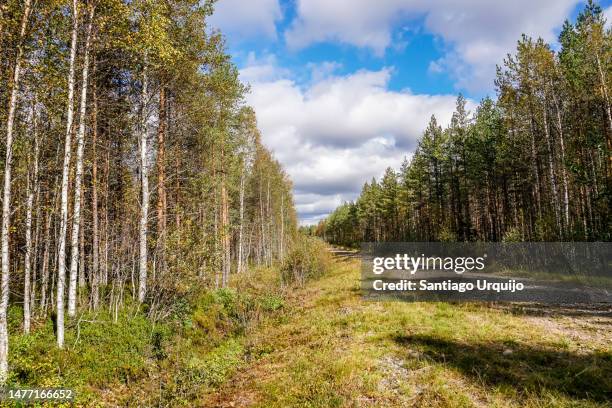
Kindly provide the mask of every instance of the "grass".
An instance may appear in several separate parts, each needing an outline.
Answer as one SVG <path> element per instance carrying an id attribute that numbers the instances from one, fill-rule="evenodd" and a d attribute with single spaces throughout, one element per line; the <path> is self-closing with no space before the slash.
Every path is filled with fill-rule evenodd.
<path id="1" fill-rule="evenodd" d="M 398 406 L 467 407 L 608 407 L 612 396 L 612 355 L 609 340 L 611 318 L 599 318 L 600 328 L 593 333 L 580 329 L 582 321 L 561 317 L 533 318 L 491 305 L 475 304 L 368 302 L 360 298 L 358 265 L 354 260 L 338 264 L 332 273 L 289 295 L 283 314 L 264 320 L 249 336 L 247 350 L 266 350 L 239 370 L 236 375 L 204 398 L 201 403 L 213 406 L 302 407 Z"/>
<path id="2" fill-rule="evenodd" d="M 104 309 L 96 313 L 85 312 L 67 324 L 64 350 L 56 347 L 52 319 L 35 320 L 32 333 L 26 336 L 21 333 L 22 310 L 14 306 L 9 312 L 10 340 L 9 360 L 10 377 L 7 385 L 11 387 L 62 387 L 76 390 L 76 406 L 191 406 L 200 394 L 210 392 L 232 376 L 245 361 L 245 334 L 265 316 L 281 312 L 284 304 L 278 272 L 270 268 L 261 268 L 248 275 L 237 276 L 232 285 L 234 289 L 207 290 L 187 302 L 180 313 L 162 322 L 154 323 L 133 305 L 129 305 L 117 314 L 117 318 Z"/>
<path id="3" fill-rule="evenodd" d="M 162 324 L 155 324 L 129 308 L 120 313 L 116 322 L 104 312 L 83 315 L 67 329 L 65 350 L 56 349 L 51 321 L 38 322 L 31 336 L 12 335 L 10 353 L 11 385 L 75 387 L 78 398 L 76 406 L 345 407 L 611 407 L 612 390 L 611 313 L 595 314 L 588 310 L 550 310 L 508 305 L 384 302 L 365 301 L 360 296 L 359 263 L 350 259 L 332 262 L 330 271 L 298 287 L 281 284 L 278 269 L 259 269 L 248 275 L 235 275 L 230 289 L 207 291 L 194 298 L 180 315 Z M 19 332 L 20 310 L 10 309 L 11 333 Z"/>

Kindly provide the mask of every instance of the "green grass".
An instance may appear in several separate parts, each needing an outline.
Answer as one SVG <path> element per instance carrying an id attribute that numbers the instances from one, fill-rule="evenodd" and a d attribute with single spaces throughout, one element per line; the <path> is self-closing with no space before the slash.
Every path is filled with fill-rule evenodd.
<path id="1" fill-rule="evenodd" d="M 246 333 L 265 316 L 282 312 L 284 301 L 277 270 L 259 269 L 251 275 L 244 275 L 233 283 L 234 289 L 208 290 L 190 300 L 181 312 L 162 322 L 154 323 L 130 304 L 115 317 L 105 309 L 96 313 L 86 312 L 67 323 L 64 350 L 57 349 L 52 318 L 35 320 L 31 335 L 21 335 L 22 310 L 14 306 L 9 312 L 10 338 L 9 364 L 10 370 L 9 387 L 62 387 L 76 389 L 78 406 L 135 406 L 155 406 L 159 405 L 190 406 L 204 393 L 210 392 L 233 375 L 244 362 Z"/>
<path id="2" fill-rule="evenodd" d="M 568 330 L 551 332 L 543 322 L 483 304 L 368 302 L 360 299 L 358 263 L 350 261 L 337 266 L 334 272 L 297 290 L 289 298 L 283 314 L 266 320 L 250 336 L 250 348 L 269 350 L 240 369 L 234 377 L 205 399 L 217 406 L 294 407 L 407 406 L 469 407 L 473 406 L 514 407 L 609 407 L 612 394 L 612 354 L 608 342 L 572 335 L 572 321 L 550 318 L 551 323 Z M 599 333 L 604 339 L 612 319 L 606 318 Z"/>
<path id="3" fill-rule="evenodd" d="M 32 336 L 12 335 L 10 353 L 11 385 L 75 387 L 79 406 L 344 407 L 609 407 L 612 396 L 612 353 L 610 347 L 610 315 L 584 316 L 579 313 L 530 315 L 528 308 L 507 305 L 385 302 L 364 301 L 360 295 L 358 262 L 351 260 L 332 262 L 332 270 L 300 287 L 281 285 L 278 270 L 262 269 L 234 277 L 231 289 L 204 292 L 192 300 L 182 313 L 162 324 L 154 324 L 140 314 L 126 308 L 115 321 L 107 313 L 85 314 L 67 327 L 65 350 L 57 350 L 51 321 L 37 322 Z M 20 310 L 10 309 L 11 333 L 19 331 Z"/>

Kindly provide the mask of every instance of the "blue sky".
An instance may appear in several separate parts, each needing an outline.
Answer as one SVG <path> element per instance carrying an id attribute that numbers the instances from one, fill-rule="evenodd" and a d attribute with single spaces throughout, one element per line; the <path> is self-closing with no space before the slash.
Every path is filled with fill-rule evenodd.
<path id="1" fill-rule="evenodd" d="M 255 108 L 264 142 L 274 153 L 294 181 L 295 199 L 301 223 L 315 223 L 340 204 L 357 196 L 364 182 L 381 175 L 387 166 L 398 168 L 403 158 L 410 156 L 422 131 L 433 113 L 444 126 L 450 120 L 457 92 L 467 96 L 471 109 L 484 95 L 494 96 L 495 67 L 514 46 L 522 33 L 543 38 L 554 46 L 559 30 L 565 19 L 573 20 L 585 3 L 577 0 L 516 0 L 510 1 L 470 0 L 219 0 L 210 24 L 225 33 L 229 52 L 240 69 L 242 80 L 252 85 L 246 101 Z M 612 16 L 612 0 L 599 2 L 607 16 Z"/>

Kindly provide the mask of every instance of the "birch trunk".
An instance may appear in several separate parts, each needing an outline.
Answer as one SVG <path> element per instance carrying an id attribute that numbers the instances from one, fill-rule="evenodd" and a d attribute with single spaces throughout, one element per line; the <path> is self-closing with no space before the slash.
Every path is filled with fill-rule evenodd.
<path id="1" fill-rule="evenodd" d="M 270 207 L 271 209 L 270 188 L 270 178 L 267 181 L 267 187 L 266 210 L 266 216 L 268 220 L 266 224 L 267 228 L 268 244 L 268 255 L 267 266 L 271 266 L 273 256 L 273 252 L 272 250 L 273 246 L 271 231 L 272 225 L 271 214 Z"/>
<path id="2" fill-rule="evenodd" d="M 23 305 L 24 315 L 24 333 L 29 335 L 31 320 L 31 282 L 32 250 L 32 217 L 34 198 L 38 176 L 38 166 L 39 144 L 37 132 L 37 123 L 35 106 L 32 111 L 32 115 L 34 139 L 33 177 L 30 179 L 29 173 L 27 179 L 27 193 L 26 216 L 26 229 L 25 233 L 26 245 L 24 264 L 24 301 Z"/>
<path id="3" fill-rule="evenodd" d="M 231 263 L 230 242 L 229 209 L 229 203 L 225 178 L 225 174 L 222 175 L 221 192 L 221 228 L 222 250 L 222 287 L 226 287 L 228 285 Z"/>
<path id="4" fill-rule="evenodd" d="M 165 270 L 165 249 L 166 227 L 166 215 L 167 201 L 165 183 L 165 141 L 167 121 L 166 98 L 166 91 L 164 86 L 161 86 L 159 93 L 159 120 L 157 136 L 158 136 L 158 149 L 157 160 L 158 184 L 157 219 L 158 257 L 161 271 Z"/>
<path id="5" fill-rule="evenodd" d="M 139 302 L 143 302 L 145 298 L 147 285 L 147 228 L 149 201 L 148 169 L 147 158 L 147 126 L 146 103 L 148 99 L 148 77 L 145 69 L 143 75 L 141 95 L 141 106 L 139 130 L 140 132 L 140 148 L 141 192 L 142 196 L 141 209 L 141 214 L 139 226 L 139 281 L 138 298 Z"/>
<path id="6" fill-rule="evenodd" d="M 240 185 L 239 198 L 240 203 L 239 216 L 239 225 L 238 248 L 237 273 L 242 273 L 243 269 L 243 244 L 244 210 L 244 201 L 245 179 L 245 165 L 243 164 L 241 171 Z"/>
<path id="7" fill-rule="evenodd" d="M 68 193 L 69 175 L 71 155 L 71 140 L 73 124 L 74 102 L 75 62 L 76 58 L 78 23 L 78 4 L 77 0 L 73 0 L 73 21 L 70 56 L 70 67 L 68 81 L 68 98 L 66 131 L 64 153 L 64 159 L 62 175 L 60 215 L 60 224 L 58 254 L 57 283 L 56 287 L 57 291 L 57 299 L 56 303 L 57 313 L 56 326 L 57 324 L 57 343 L 59 348 L 63 348 L 64 344 L 64 304 L 66 269 L 66 242 L 68 218 Z"/>
<path id="8" fill-rule="evenodd" d="M 79 119 L 79 126 L 77 134 L 77 148 L 73 214 L 73 220 L 71 242 L 71 258 L 69 279 L 68 302 L 68 317 L 74 317 L 76 313 L 76 298 L 79 256 L 79 242 L 81 223 L 81 199 L 83 168 L 84 141 L 86 113 L 88 76 L 89 64 L 89 51 L 93 19 L 94 8 L 90 7 L 89 12 L 84 54 L 84 58 L 82 72 L 82 82 L 80 106 Z"/>
<path id="9" fill-rule="evenodd" d="M 554 167 L 552 144 L 548 121 L 548 115 L 546 103 L 545 102 L 543 109 L 543 116 L 544 128 L 547 145 L 547 152 L 552 194 L 553 194 L 553 201 L 555 216 L 559 235 L 559 237 L 562 233 L 560 218 L 559 200 L 558 193 L 557 182 Z"/>
<path id="10" fill-rule="evenodd" d="M 0 311 L 0 384 L 5 384 L 8 376 L 8 340 L 7 313 L 9 298 L 9 284 L 10 260 L 9 235 L 11 208 L 10 204 L 11 200 L 11 194 L 13 147 L 13 135 L 15 115 L 21 70 L 21 62 L 23 54 L 23 41 L 30 12 L 31 4 L 31 0 L 25 0 L 23 15 L 21 20 L 19 36 L 19 41 L 13 74 L 12 83 L 7 120 L 6 137 L 6 152 L 2 206 L 1 247 L 1 258 L 2 262 L 1 271 L 2 277 L 1 288 Z"/>
<path id="11" fill-rule="evenodd" d="M 46 315 L 47 305 L 47 297 L 49 278 L 49 265 L 50 255 L 51 233 L 51 224 L 53 213 L 55 212 L 57 204 L 57 191 L 55 191 L 53 198 L 53 208 L 46 213 L 45 221 L 44 240 L 44 244 L 41 273 L 42 277 L 41 288 L 41 295 L 40 306 L 43 316 Z M 55 184 L 57 184 L 57 176 L 55 179 Z M 48 198 L 48 192 L 47 194 L 47 200 Z"/>
<path id="12" fill-rule="evenodd" d="M 536 206 L 538 215 L 541 219 L 542 214 L 541 195 L 541 184 L 539 171 L 538 166 L 538 154 L 536 146 L 535 135 L 536 135 L 535 122 L 533 111 L 533 108 L 530 102 L 530 116 L 531 138 L 531 150 L 532 166 L 533 172 L 535 176 L 536 181 L 535 186 L 535 190 Z"/>
<path id="13" fill-rule="evenodd" d="M 284 194 L 281 194 L 281 211 L 280 215 L 281 215 L 280 235 L 279 240 L 280 240 L 279 255 L 279 259 L 283 260 L 284 256 L 284 226 L 285 222 L 284 217 Z"/>
<path id="14" fill-rule="evenodd" d="M 259 199 L 260 221 L 260 242 L 259 242 L 261 250 L 261 256 L 260 254 L 259 264 L 262 264 L 266 260 L 267 254 L 266 256 L 265 231 L 265 220 L 263 199 L 262 184 L 261 176 L 260 175 L 259 186 Z"/>
<path id="15" fill-rule="evenodd" d="M 42 219 L 41 213 L 40 196 L 40 184 L 37 179 L 36 188 L 36 196 L 35 203 L 36 213 L 35 217 L 36 221 L 36 225 L 34 235 L 32 270 L 32 279 L 30 303 L 30 309 L 33 313 L 36 307 L 36 299 L 38 275 L 38 269 L 40 250 L 39 251 L 40 245 L 41 219 Z"/>
<path id="16" fill-rule="evenodd" d="M 79 297 L 86 285 L 85 251 L 85 229 L 81 226 L 79 236 L 79 254 L 78 279 L 78 285 L 77 300 Z M 83 188 L 81 191 L 81 204 L 85 201 Z"/>
<path id="17" fill-rule="evenodd" d="M 564 207 L 564 217 L 566 230 L 569 230 L 569 195 L 568 178 L 566 166 L 565 161 L 565 146 L 563 128 L 562 120 L 561 115 L 561 108 L 557 97 L 551 83 L 551 89 L 553 89 L 552 95 L 556 110 L 556 115 L 557 125 L 560 141 L 562 168 L 563 195 Z"/>
<path id="18" fill-rule="evenodd" d="M 93 158 L 92 169 L 92 243 L 92 259 L 91 282 L 91 287 L 92 291 L 91 296 L 93 310 L 97 310 L 99 301 L 99 231 L 98 206 L 97 154 L 97 88 L 94 80 L 93 89 L 92 130 L 92 154 Z M 95 68 L 95 59 L 94 66 Z"/>

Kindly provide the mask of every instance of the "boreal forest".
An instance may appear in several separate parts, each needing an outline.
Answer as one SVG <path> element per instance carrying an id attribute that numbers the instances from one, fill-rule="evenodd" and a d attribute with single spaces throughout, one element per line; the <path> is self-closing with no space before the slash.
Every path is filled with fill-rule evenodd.
<path id="1" fill-rule="evenodd" d="M 297 229 L 290 180 L 262 142 L 254 111 L 243 102 L 247 87 L 238 79 L 238 71 L 226 53 L 222 33 L 207 29 L 206 20 L 213 11 L 212 2 L 136 0 L 64 1 L 13 0 L 0 4 L 0 58 L 3 189 L 2 202 L 2 286 L 0 308 L 0 381 L 6 383 L 8 377 L 7 358 L 12 343 L 8 331 L 10 309 L 21 315 L 19 332 L 30 334 L 51 321 L 58 349 L 66 346 L 65 330 L 86 312 L 108 311 L 115 321 L 127 306 L 141 304 L 140 310 L 153 322 L 174 314 L 182 298 L 200 288 L 227 288 L 230 274 L 241 274 L 255 265 L 272 265 L 292 244 Z"/>
<path id="2" fill-rule="evenodd" d="M 433 55 L 444 56 L 441 33 L 405 29 L 422 15 L 426 31 L 429 17 L 457 14 L 455 33 L 500 5 L 485 0 L 465 2 L 257 0 L 0 0 L 0 170 L 2 214 L 0 229 L 0 406 L 153 407 L 544 407 L 609 407 L 612 387 L 611 304 L 564 305 L 497 302 L 404 302 L 364 299 L 358 246 L 360 242 L 411 241 L 610 241 L 612 237 L 612 32 L 605 16 L 612 7 L 569 0 L 546 25 L 559 39 L 553 45 L 526 33 L 498 67 L 492 96 L 475 103 L 475 92 L 455 86 L 450 74 L 438 77 L 426 71 Z M 422 60 L 424 85 L 413 94 L 405 90 L 413 71 L 402 71 L 402 80 L 394 82 L 405 54 Z M 380 158 L 375 141 L 382 130 L 397 132 L 395 159 Z M 349 164 L 357 151 L 376 162 L 358 180 Z M 246 35 L 235 27 L 267 17 L 265 31 Z M 526 23 L 505 27 L 512 40 L 522 31 L 543 32 Z M 509 4 L 520 15 L 539 23 L 543 15 Z M 364 181 L 360 196 L 329 213 L 342 200 L 329 197 L 355 197 Z M 611 277 L 601 275 L 598 291 L 607 290 Z M 491 23 L 470 35 L 479 43 Z M 409 55 L 423 42 L 432 49 Z M 458 90 L 454 115 L 446 127 Z"/>
<path id="3" fill-rule="evenodd" d="M 516 51 L 499 63 L 495 83 L 497 98 L 484 98 L 472 112 L 468 109 L 466 99 L 459 95 L 450 125 L 443 129 L 433 115 L 414 152 L 398 170 L 389 167 L 381 179 L 366 182 L 357 200 L 342 205 L 310 232 L 335 243 L 350 246 L 363 242 L 406 241 L 608 241 L 612 238 L 612 117 L 610 93 L 612 85 L 612 34 L 599 6 L 590 2 L 578 16 L 575 24 L 565 21 L 559 36 L 560 49 L 554 49 L 542 40 L 523 35 L 517 42 Z"/>

